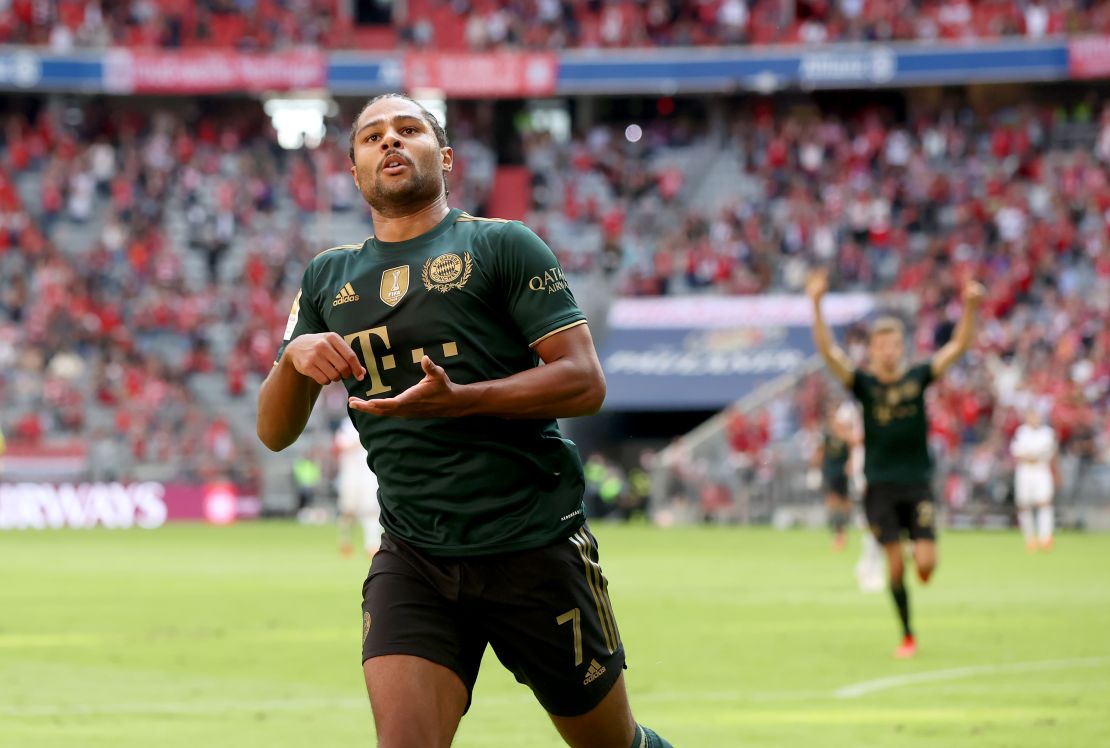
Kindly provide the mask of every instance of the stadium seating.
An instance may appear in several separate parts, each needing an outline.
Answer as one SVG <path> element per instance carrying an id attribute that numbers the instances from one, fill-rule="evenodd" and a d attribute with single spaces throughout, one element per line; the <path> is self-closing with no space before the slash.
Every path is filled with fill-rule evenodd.
<path id="1" fill-rule="evenodd" d="M 1110 31 L 1110 9 L 1106 4 L 1069 0 L 1038 0 L 1024 4 L 1004 0 L 795 0 L 786 3 L 779 0 L 528 0 L 523 2 L 504 0 L 412 0 L 390 29 L 359 27 L 339 0 L 316 0 L 294 3 L 265 0 L 247 3 L 213 0 L 197 3 L 168 0 L 103 4 L 97 0 L 61 0 L 55 4 L 15 0 L 0 7 L 0 43 L 48 44 L 58 49 L 115 45 L 275 49 L 311 43 L 332 49 L 390 48 L 398 39 L 413 45 L 441 50 L 518 47 L 534 49 L 801 43 L 949 39 L 979 39 L 1012 36 L 1042 37 L 1067 33 Z"/>

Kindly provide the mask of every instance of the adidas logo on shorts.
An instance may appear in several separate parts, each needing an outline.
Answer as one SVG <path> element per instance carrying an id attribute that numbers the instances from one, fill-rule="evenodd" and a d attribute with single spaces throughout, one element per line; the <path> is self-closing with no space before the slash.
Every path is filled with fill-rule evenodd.
<path id="1" fill-rule="evenodd" d="M 606 668 L 598 663 L 595 659 L 591 659 L 583 684 L 588 685 L 600 677 L 606 672 Z"/>

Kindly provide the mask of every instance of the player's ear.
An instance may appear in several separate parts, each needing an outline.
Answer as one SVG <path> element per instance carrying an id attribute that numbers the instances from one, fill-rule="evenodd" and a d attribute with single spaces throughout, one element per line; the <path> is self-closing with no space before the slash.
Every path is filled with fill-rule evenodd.
<path id="1" fill-rule="evenodd" d="M 446 146 L 440 149 L 441 154 L 442 166 L 443 171 L 447 171 L 448 172 L 452 170 L 453 160 L 453 148 Z"/>
<path id="2" fill-rule="evenodd" d="M 356 166 L 352 164 L 350 168 L 351 173 L 354 182 L 361 192 L 361 185 L 360 185 Z"/>

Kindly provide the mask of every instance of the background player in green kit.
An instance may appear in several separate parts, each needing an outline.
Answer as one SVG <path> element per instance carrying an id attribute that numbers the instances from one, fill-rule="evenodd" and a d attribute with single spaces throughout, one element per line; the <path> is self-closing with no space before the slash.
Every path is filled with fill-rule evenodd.
<path id="1" fill-rule="evenodd" d="M 928 424 L 925 409 L 925 389 L 964 354 L 971 342 L 978 308 L 984 292 L 982 285 L 970 281 L 963 287 L 963 313 L 951 340 L 938 350 L 930 360 L 907 367 L 904 361 L 904 330 L 900 321 L 891 317 L 878 320 L 869 331 L 867 371 L 855 368 L 843 350 L 836 345 L 821 313 L 821 301 L 828 288 L 827 273 L 818 271 L 809 277 L 806 290 L 814 305 L 814 337 L 817 349 L 834 375 L 843 382 L 862 405 L 864 430 L 864 474 L 866 479 L 865 512 L 873 533 L 883 546 L 887 557 L 891 592 L 903 626 L 903 640 L 895 655 L 908 658 L 916 653 L 916 643 L 911 625 L 908 597 L 904 584 L 903 531 L 913 540 L 913 558 L 920 581 L 927 582 L 936 566 L 935 505 L 931 487 L 932 463 L 927 444 Z"/>
<path id="2" fill-rule="evenodd" d="M 823 437 L 819 452 L 821 473 L 829 525 L 834 534 L 833 548 L 839 552 L 844 548 L 852 511 L 852 504 L 849 487 L 849 461 L 856 439 L 852 425 L 852 415 L 846 403 L 829 406 L 823 433 Z"/>
<path id="3" fill-rule="evenodd" d="M 487 643 L 522 684 L 529 685 L 568 745 L 586 748 L 644 748 L 670 745 L 632 718 L 624 683 L 624 652 L 594 540 L 583 518 L 583 470 L 576 447 L 561 436 L 555 419 L 597 412 L 606 388 L 588 328 L 551 250 L 521 223 L 473 217 L 447 207 L 445 175 L 454 161 L 443 130 L 432 115 L 409 98 L 393 94 L 371 99 L 354 123 L 351 135 L 352 175 L 372 210 L 375 235 L 362 243 L 325 250 L 309 264 L 293 307 L 278 360 L 259 391 L 258 434 L 269 449 L 282 450 L 300 436 L 323 384 L 342 381 L 349 391 L 349 411 L 380 484 L 381 522 L 386 532 L 363 589 L 363 667 L 381 748 L 442 748 L 450 745 L 471 694 Z"/>

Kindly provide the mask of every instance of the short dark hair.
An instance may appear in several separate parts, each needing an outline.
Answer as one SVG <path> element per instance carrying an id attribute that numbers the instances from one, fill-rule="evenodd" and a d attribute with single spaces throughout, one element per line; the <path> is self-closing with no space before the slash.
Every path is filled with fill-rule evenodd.
<path id="1" fill-rule="evenodd" d="M 445 130 L 434 115 L 416 100 L 404 94 L 396 92 L 391 92 L 378 95 L 369 100 L 359 111 L 352 123 L 349 135 L 349 158 L 354 164 L 354 142 L 358 126 L 358 122 L 362 115 L 369 107 L 386 98 L 396 98 L 411 102 L 419 108 L 423 117 L 435 135 L 440 148 L 448 147 L 449 143 Z"/>
<path id="2" fill-rule="evenodd" d="M 897 333 L 900 337 L 905 338 L 905 326 L 901 319 L 889 315 L 878 318 L 872 325 L 869 330 L 868 337 L 869 341 L 878 335 L 888 333 Z"/>

